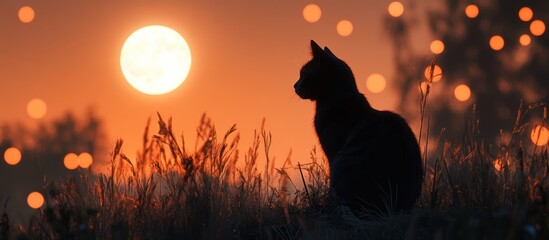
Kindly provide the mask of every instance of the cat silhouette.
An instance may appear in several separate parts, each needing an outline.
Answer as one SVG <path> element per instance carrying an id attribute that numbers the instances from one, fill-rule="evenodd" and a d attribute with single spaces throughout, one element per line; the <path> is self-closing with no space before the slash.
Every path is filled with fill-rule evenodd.
<path id="1" fill-rule="evenodd" d="M 365 96 L 360 93 L 357 87 L 354 76 L 349 66 L 337 57 L 326 46 L 323 50 L 315 41 L 311 40 L 312 59 L 301 68 L 299 80 L 294 85 L 295 92 L 300 98 L 315 101 L 316 107 L 314 126 L 322 148 L 328 160 L 330 169 L 330 192 L 356 213 L 385 213 L 411 210 L 421 192 L 423 177 L 423 172 L 419 147 L 416 138 L 406 121 L 397 114 L 387 111 L 379 111 L 371 107 Z"/>

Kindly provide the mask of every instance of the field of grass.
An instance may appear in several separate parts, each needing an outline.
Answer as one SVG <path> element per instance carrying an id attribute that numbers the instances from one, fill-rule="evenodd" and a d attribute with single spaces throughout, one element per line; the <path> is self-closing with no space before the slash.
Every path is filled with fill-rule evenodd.
<path id="1" fill-rule="evenodd" d="M 111 155 L 110 173 L 101 175 L 86 174 L 78 178 L 69 178 L 64 181 L 49 183 L 43 191 L 48 193 L 46 204 L 31 220 L 28 226 L 11 226 L 7 215 L 3 214 L 0 223 L 0 238 L 43 239 L 326 239 L 547 239 L 549 235 L 549 179 L 547 175 L 549 160 L 547 147 L 523 147 L 521 141 L 525 124 L 521 118 L 526 110 L 521 109 L 510 141 L 493 145 L 486 143 L 478 137 L 477 119 L 472 115 L 462 139 L 457 142 L 443 140 L 441 135 L 438 149 L 425 158 L 425 184 L 416 209 L 413 213 L 381 215 L 359 221 L 347 208 L 330 203 L 328 195 L 329 179 L 327 161 L 313 148 L 310 159 L 296 163 L 288 159 L 278 167 L 270 159 L 269 149 L 272 140 L 269 132 L 262 128 L 255 132 L 254 142 L 243 155 L 238 150 L 239 135 L 234 127 L 219 135 L 209 119 L 204 116 L 197 130 L 197 145 L 192 153 L 187 150 L 184 139 L 176 137 L 172 131 L 171 121 L 165 121 L 158 116 L 158 133 L 151 136 L 147 125 L 143 139 L 143 147 L 137 159 L 128 159 L 123 153 L 123 141 L 119 140 Z M 297 173 L 298 178 L 290 177 L 292 171 Z"/>
<path id="2" fill-rule="evenodd" d="M 431 152 L 424 149 L 425 179 L 421 196 L 414 211 L 410 213 L 382 214 L 361 220 L 351 213 L 349 209 L 333 204 L 328 194 L 329 179 L 327 162 L 322 153 L 312 150 L 310 159 L 296 161 L 289 158 L 283 163 L 275 165 L 269 152 L 272 140 L 269 132 L 263 127 L 255 132 L 253 144 L 243 153 L 238 152 L 239 134 L 234 126 L 222 134 L 218 134 L 210 119 L 203 115 L 197 130 L 197 142 L 193 151 L 188 150 L 184 138 L 173 134 L 171 119 L 167 121 L 158 116 L 158 132 L 150 136 L 148 123 L 143 136 L 143 147 L 136 159 L 128 159 L 123 152 L 123 140 L 118 140 L 111 154 L 109 174 L 94 175 L 90 173 L 47 184 L 42 192 L 47 193 L 45 206 L 40 209 L 27 226 L 13 226 L 4 208 L 0 223 L 0 239 L 273 239 L 549 239 L 549 157 L 547 145 L 540 147 L 524 142 L 524 132 L 532 123 L 526 121 L 524 116 L 533 106 L 520 108 L 510 139 L 491 144 L 480 138 L 475 110 L 471 113 L 462 138 L 458 140 L 445 140 L 443 130 L 437 139 L 419 139 L 423 146 L 428 146 L 427 141 L 436 142 L 437 148 Z"/>

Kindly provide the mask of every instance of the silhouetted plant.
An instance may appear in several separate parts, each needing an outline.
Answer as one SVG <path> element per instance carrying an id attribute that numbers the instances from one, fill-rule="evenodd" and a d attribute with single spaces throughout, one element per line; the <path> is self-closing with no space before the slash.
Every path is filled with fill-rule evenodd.
<path id="1" fill-rule="evenodd" d="M 2 184 L 0 198 L 10 197 L 10 207 L 6 212 L 10 214 L 11 224 L 26 224 L 34 210 L 29 208 L 26 203 L 26 194 L 39 189 L 48 181 L 56 181 L 65 179 L 68 175 L 77 177 L 86 170 L 79 169 L 74 171 L 67 170 L 63 163 L 64 156 L 71 152 L 78 154 L 86 151 L 95 157 L 94 164 L 99 166 L 103 158 L 98 156 L 104 154 L 106 136 L 102 121 L 93 111 L 90 110 L 81 117 L 69 112 L 57 118 L 37 122 L 37 126 L 27 126 L 19 123 L 11 124 L 3 124 L 0 128 L 0 155 L 9 147 L 17 147 L 21 152 L 21 161 L 15 166 L 8 166 L 4 161 L 0 161 L 0 182 L 10 182 L 18 184 Z"/>
<path id="2" fill-rule="evenodd" d="M 548 236 L 548 188 L 547 166 L 549 159 L 546 147 L 534 149 L 523 147 L 520 141 L 526 118 L 518 118 L 512 142 L 499 144 L 495 149 L 479 137 L 478 115 L 473 111 L 467 124 L 467 129 L 461 141 L 442 141 L 440 150 L 431 154 L 427 162 L 425 186 L 416 211 L 410 214 L 388 214 L 364 221 L 359 220 L 344 208 L 332 203 L 328 196 L 329 179 L 326 159 L 313 148 L 310 160 L 294 166 L 289 157 L 277 168 L 269 153 L 271 137 L 262 124 L 247 152 L 240 158 L 238 148 L 239 136 L 234 125 L 224 134 L 218 135 L 210 119 L 203 115 L 197 130 L 197 144 L 194 151 L 187 150 L 183 136 L 178 139 L 173 132 L 171 121 L 158 116 L 159 131 L 150 137 L 146 126 L 143 147 L 135 159 L 130 159 L 122 152 L 123 141 L 119 140 L 111 154 L 109 173 L 97 175 L 89 173 L 53 182 L 46 186 L 48 190 L 47 204 L 22 235 L 31 238 L 127 239 L 164 239 L 168 238 L 201 239 L 391 239 L 414 238 L 428 239 L 499 238 L 508 237 L 518 239 L 535 233 L 538 237 Z M 495 159 L 501 159 L 504 163 L 499 171 L 494 166 Z M 530 108 L 519 109 L 519 116 Z M 239 158 L 244 160 L 244 165 L 238 165 Z M 308 192 L 300 186 L 302 181 Z M 300 168 L 303 178 L 297 173 Z"/>
<path id="3" fill-rule="evenodd" d="M 5 212 L 8 202 L 9 199 L 6 199 L 6 200 L 3 207 L 2 213 L 0 219 L 0 239 L 2 240 L 9 239 L 10 233 L 10 223 L 9 218 L 6 212 Z"/>

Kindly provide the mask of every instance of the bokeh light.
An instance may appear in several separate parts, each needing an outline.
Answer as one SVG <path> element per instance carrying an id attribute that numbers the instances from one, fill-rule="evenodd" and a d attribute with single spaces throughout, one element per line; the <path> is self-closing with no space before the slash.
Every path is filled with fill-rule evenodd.
<path id="1" fill-rule="evenodd" d="M 469 4 L 465 9 L 465 13 L 467 17 L 472 18 L 476 18 L 478 16 L 479 12 L 479 8 L 474 4 Z"/>
<path id="2" fill-rule="evenodd" d="M 426 94 L 428 86 L 429 86 L 429 83 L 427 81 L 423 81 L 423 83 L 422 81 L 419 87 L 419 91 L 420 91 L 424 94 Z"/>
<path id="3" fill-rule="evenodd" d="M 34 20 L 35 16 L 35 13 L 32 7 L 28 6 L 24 6 L 20 8 L 18 12 L 18 16 L 19 20 L 23 23 L 30 23 Z"/>
<path id="4" fill-rule="evenodd" d="M 353 31 L 353 26 L 351 22 L 347 20 L 342 20 L 337 23 L 336 31 L 337 29 L 338 34 L 344 37 L 349 36 Z"/>
<path id="5" fill-rule="evenodd" d="M 44 198 L 42 194 L 38 192 L 32 192 L 28 195 L 27 200 L 27 202 L 30 207 L 34 209 L 37 209 L 43 206 L 44 202 Z"/>
<path id="6" fill-rule="evenodd" d="M 433 71 L 432 82 L 437 82 L 441 80 L 442 78 L 442 70 L 440 66 L 436 65 L 434 65 Z M 430 80 L 431 76 L 431 65 L 427 66 L 424 72 L 424 73 L 426 80 Z"/>
<path id="7" fill-rule="evenodd" d="M 530 32 L 535 36 L 540 36 L 544 34 L 546 27 L 543 21 L 539 20 L 535 20 L 531 22 L 530 27 Z"/>
<path id="8" fill-rule="evenodd" d="M 499 159 L 497 159 L 493 161 L 494 168 L 498 171 L 500 171 L 504 168 L 503 161 Z"/>
<path id="9" fill-rule="evenodd" d="M 520 36 L 519 40 L 520 44 L 524 46 L 528 46 L 531 42 L 531 38 L 528 34 L 524 34 Z"/>
<path id="10" fill-rule="evenodd" d="M 459 101 L 466 101 L 470 98 L 471 94 L 471 90 L 470 89 L 467 85 L 463 84 L 461 84 L 457 86 L 454 91 L 455 98 Z"/>
<path id="11" fill-rule="evenodd" d="M 69 154 L 65 155 L 63 162 L 64 162 L 64 166 L 69 170 L 73 170 L 77 168 L 79 165 L 79 156 L 74 153 L 67 153 Z"/>
<path id="12" fill-rule="evenodd" d="M 441 54 L 444 50 L 445 47 L 443 42 L 440 40 L 435 40 L 431 42 L 430 47 L 431 52 L 435 54 Z"/>
<path id="13" fill-rule="evenodd" d="M 404 5 L 399 1 L 392 1 L 388 6 L 388 10 L 389 14 L 393 17 L 399 17 L 403 15 L 404 11 Z"/>
<path id="14" fill-rule="evenodd" d="M 4 159 L 7 164 L 12 165 L 16 165 L 21 161 L 22 155 L 19 149 L 18 149 L 14 147 L 9 147 L 11 148 L 6 149 L 4 153 Z"/>
<path id="15" fill-rule="evenodd" d="M 78 157 L 78 165 L 82 168 L 86 169 L 90 167 L 91 166 L 93 162 L 93 158 L 92 157 L 89 153 L 85 152 L 83 153 L 81 153 Z"/>
<path id="16" fill-rule="evenodd" d="M 311 3 L 311 4 L 306 5 L 303 10 L 303 16 L 306 21 L 312 23 L 314 23 L 320 20 L 322 14 L 321 9 L 317 4 L 315 4 Z"/>
<path id="17" fill-rule="evenodd" d="M 542 146 L 546 145 L 549 141 L 549 131 L 546 127 L 539 125 L 535 127 L 534 127 L 531 132 L 531 135 L 530 135 L 532 143 L 538 146 Z"/>
<path id="18" fill-rule="evenodd" d="M 44 117 L 47 111 L 47 106 L 45 102 L 41 99 L 37 98 L 30 100 L 27 105 L 27 112 L 29 116 L 36 119 L 40 119 Z"/>
<path id="19" fill-rule="evenodd" d="M 386 79 L 380 74 L 373 74 L 369 76 L 366 81 L 366 86 L 369 91 L 373 93 L 379 93 L 383 91 L 385 89 L 386 85 Z"/>
<path id="20" fill-rule="evenodd" d="M 495 35 L 491 37 L 489 43 L 490 46 L 493 50 L 498 51 L 502 49 L 503 49 L 504 45 L 504 40 L 502 36 L 498 35 Z"/>
<path id="21" fill-rule="evenodd" d="M 533 16 L 533 12 L 531 8 L 527 7 L 522 7 L 519 11 L 518 13 L 519 19 L 525 22 L 529 21 L 531 20 Z"/>

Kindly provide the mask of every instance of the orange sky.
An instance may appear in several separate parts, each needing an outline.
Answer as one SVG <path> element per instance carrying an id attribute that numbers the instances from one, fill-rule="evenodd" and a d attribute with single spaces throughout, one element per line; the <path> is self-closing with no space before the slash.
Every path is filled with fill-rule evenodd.
<path id="1" fill-rule="evenodd" d="M 219 133 L 224 133 L 234 123 L 241 134 L 240 150 L 248 149 L 254 129 L 260 126 L 262 119 L 266 117 L 266 128 L 273 133 L 272 154 L 279 160 L 285 159 L 289 151 L 293 148 L 292 161 L 308 162 L 309 152 L 317 142 L 313 127 L 314 104 L 303 100 L 293 93 L 293 84 L 297 80 L 300 67 L 309 59 L 309 39 L 315 39 L 320 45 L 327 45 L 353 68 L 360 89 L 376 108 L 394 110 L 399 99 L 391 91 L 392 56 L 389 38 L 383 28 L 383 21 L 387 14 L 388 1 L 265 1 L 252 0 L 230 1 L 134 1 L 120 0 L 104 3 L 88 0 L 73 1 L 65 0 L 3 0 L 0 4 L 0 65 L 1 81 L 0 122 L 24 122 L 30 126 L 36 126 L 37 122 L 57 118 L 70 109 L 80 116 L 91 105 L 105 122 L 110 146 L 114 146 L 114 139 L 121 138 L 125 140 L 125 151 L 130 157 L 137 151 L 147 118 L 151 116 L 155 124 L 157 110 L 165 117 L 173 116 L 176 133 L 184 132 L 186 139 L 192 143 L 200 116 L 205 112 L 215 123 Z M 192 67 L 186 80 L 176 91 L 160 96 L 145 95 L 132 88 L 123 77 L 119 64 L 120 50 L 126 38 L 138 28 L 155 24 L 167 26 L 179 32 L 189 44 L 192 54 Z M 42 98 L 49 109 L 42 120 L 33 120 L 26 112 L 26 105 L 32 98 Z M 365 83 L 368 76 L 377 72 L 387 78 L 387 88 L 379 94 L 367 92 Z M 302 14 L 303 8 L 310 2 L 318 4 L 322 10 L 321 20 L 313 24 L 305 21 Z M 31 6 L 36 14 L 32 23 L 21 23 L 17 16 L 19 8 L 25 5 Z M 354 29 L 350 36 L 342 37 L 336 31 L 336 23 L 344 18 L 352 22 Z M 422 49 L 428 51 L 430 39 Z"/>

